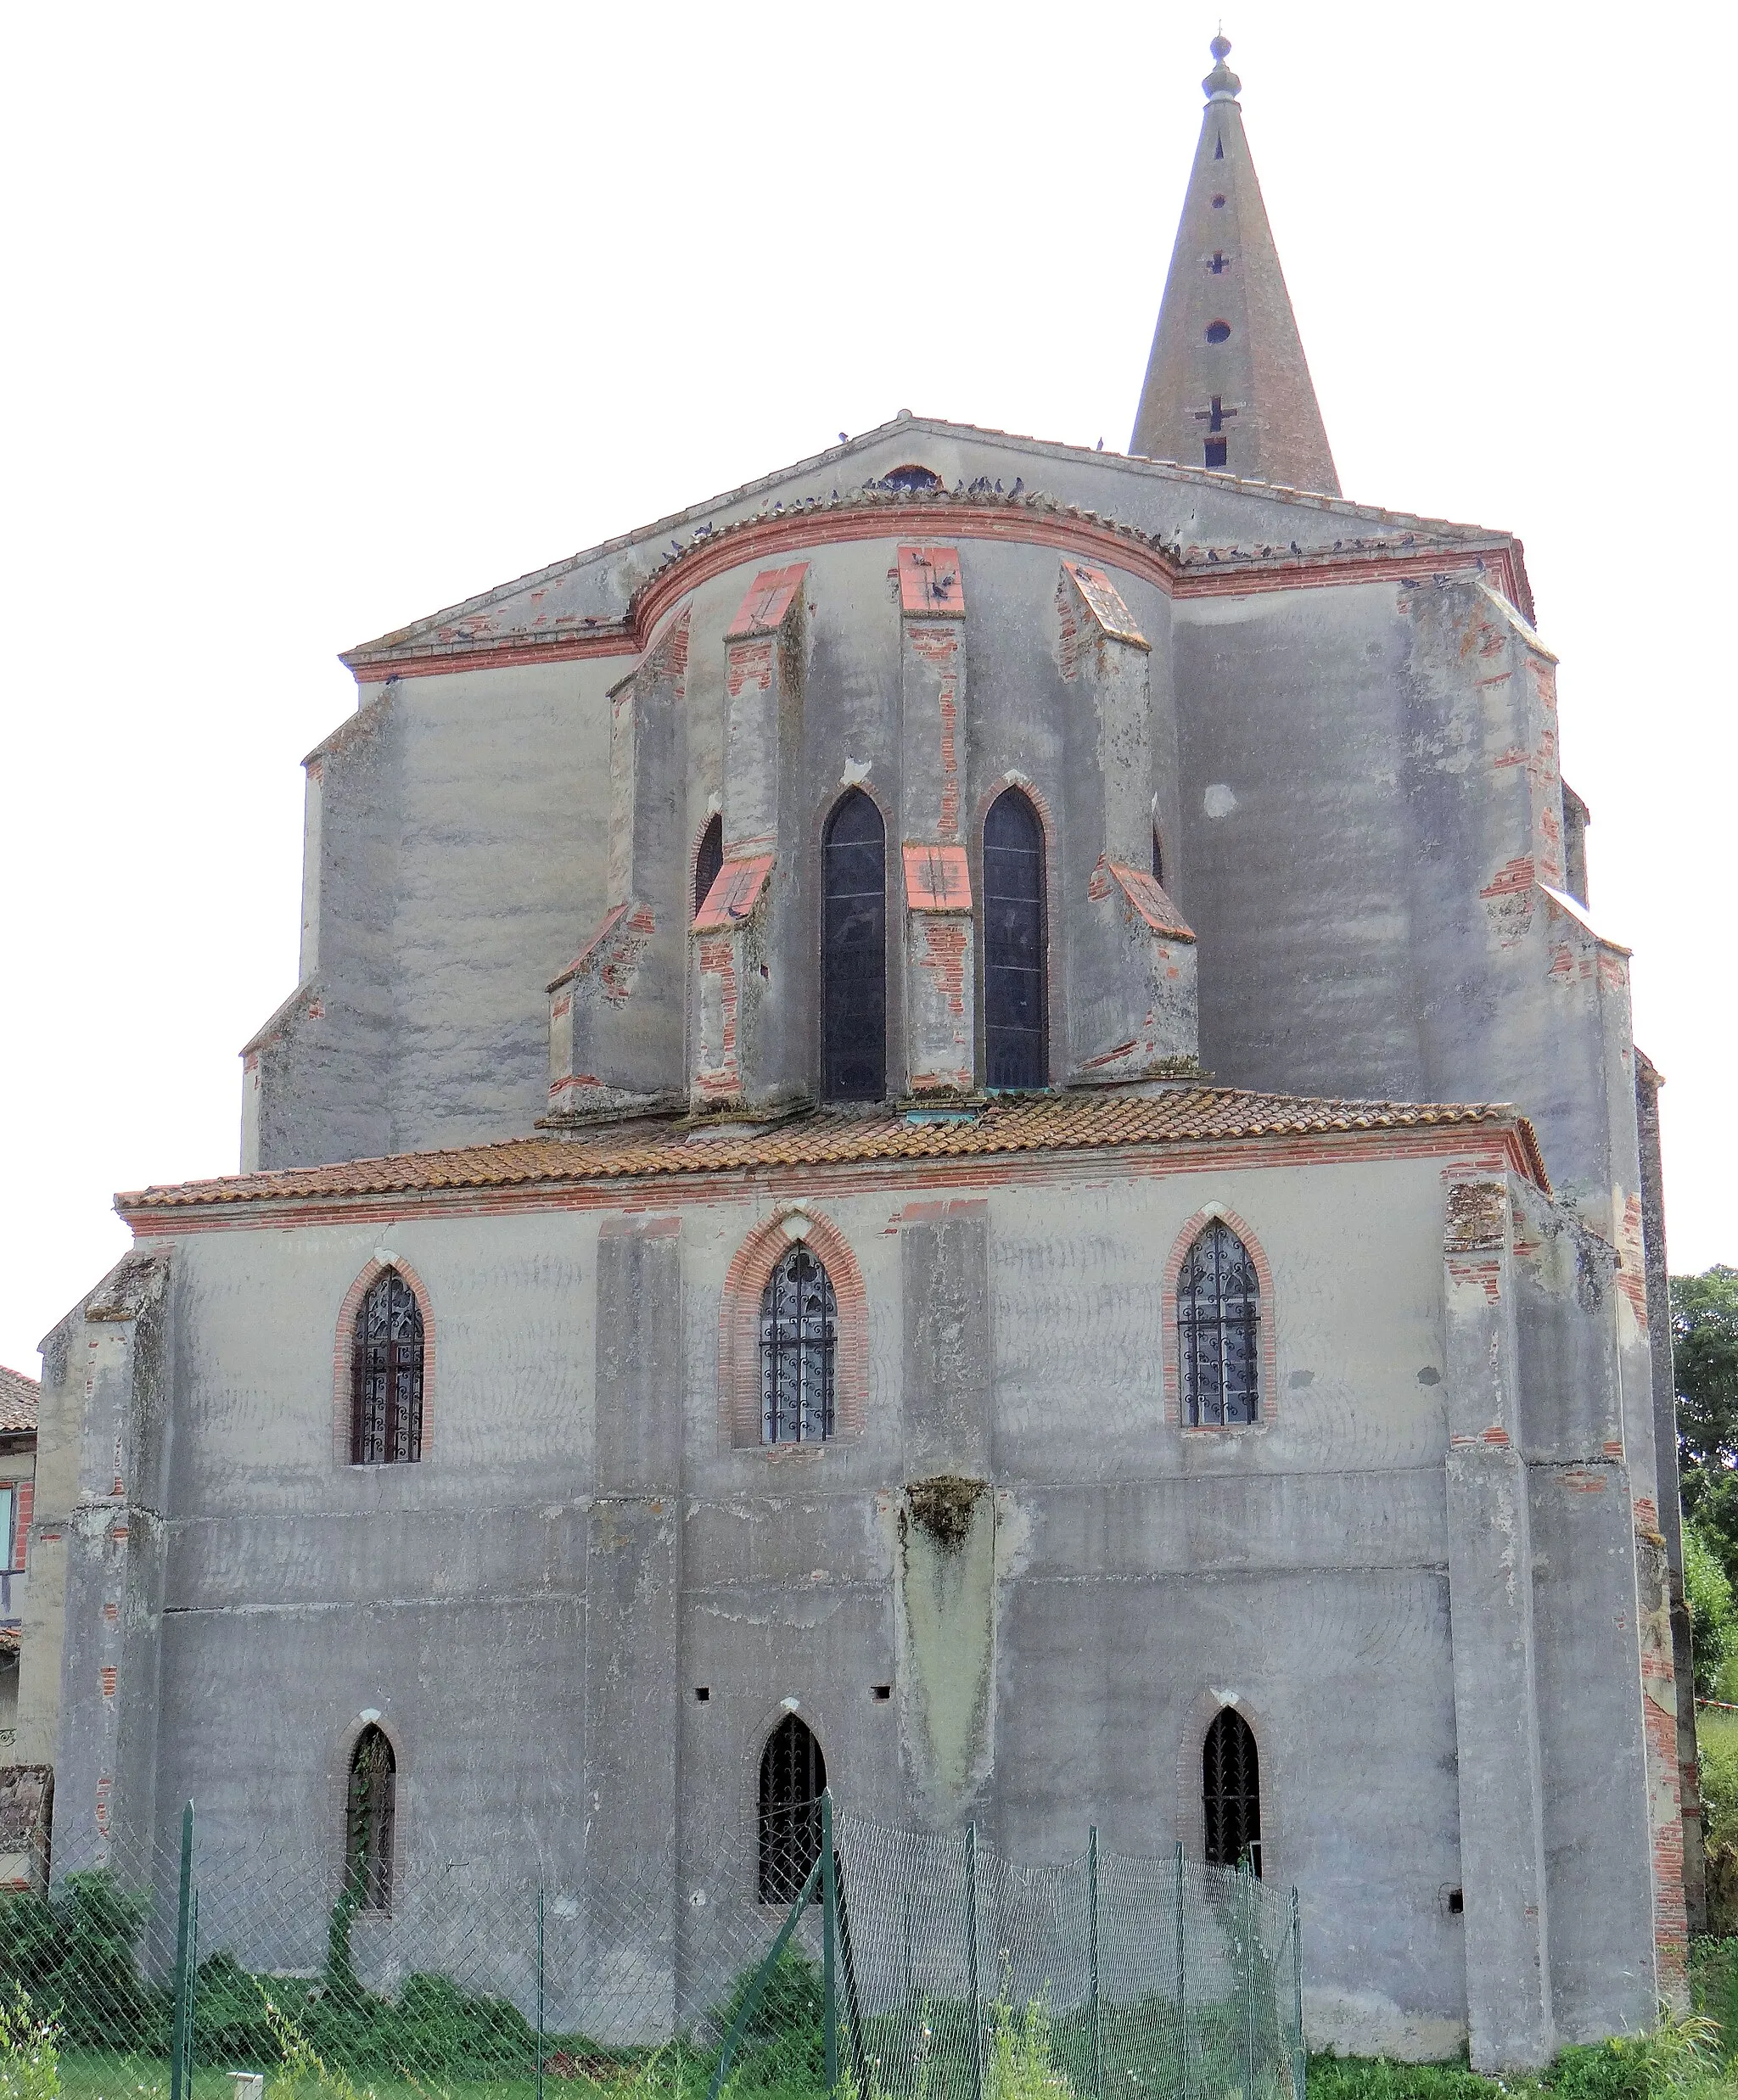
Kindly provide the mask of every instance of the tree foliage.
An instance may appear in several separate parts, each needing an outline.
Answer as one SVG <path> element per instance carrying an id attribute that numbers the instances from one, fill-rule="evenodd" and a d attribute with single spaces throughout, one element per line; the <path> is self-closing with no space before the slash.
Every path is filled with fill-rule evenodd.
<path id="1" fill-rule="evenodd" d="M 1683 1507 L 1708 1551 L 1718 1562 L 1733 1593 L 1738 1593 L 1738 1269 L 1718 1264 L 1702 1274 L 1671 1278 L 1672 1328 Z M 1703 1673 L 1698 1653 L 1696 1675 L 1700 1692 Z"/>

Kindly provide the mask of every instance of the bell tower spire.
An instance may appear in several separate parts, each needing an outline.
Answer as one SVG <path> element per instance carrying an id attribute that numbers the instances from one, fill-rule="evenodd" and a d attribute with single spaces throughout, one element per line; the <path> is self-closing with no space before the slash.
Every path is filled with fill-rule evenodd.
<path id="1" fill-rule="evenodd" d="M 1336 496 L 1341 493 L 1333 462 L 1243 128 L 1239 78 L 1226 65 L 1231 43 L 1221 33 L 1210 42 L 1215 66 L 1203 83 L 1207 103 L 1130 444 L 1130 452 Z"/>

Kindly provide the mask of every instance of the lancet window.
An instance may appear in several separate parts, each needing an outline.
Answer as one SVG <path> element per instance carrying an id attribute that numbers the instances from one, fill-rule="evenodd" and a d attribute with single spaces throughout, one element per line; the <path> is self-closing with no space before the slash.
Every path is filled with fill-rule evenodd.
<path id="1" fill-rule="evenodd" d="M 834 1434 L 838 1308 L 833 1285 L 823 1264 L 799 1241 L 784 1253 L 767 1281 L 762 1297 L 760 1342 L 763 1442 L 768 1444 L 823 1441 Z"/>
<path id="2" fill-rule="evenodd" d="M 990 807 L 984 827 L 984 964 L 986 1084 L 992 1089 L 1040 1088 L 1046 1084 L 1045 1026 L 1046 1005 L 1044 910 L 1044 846 L 1041 824 L 1031 801 L 1018 788 L 1007 788 Z"/>
<path id="3" fill-rule="evenodd" d="M 765 1746 L 760 1763 L 759 1799 L 759 1895 L 761 1903 L 787 1905 L 795 1901 L 820 1853 L 822 1834 L 821 1797 L 827 1784 L 824 1757 L 815 1735 L 796 1714 L 788 1714 L 774 1728 Z"/>
<path id="4" fill-rule="evenodd" d="M 1231 1707 L 1222 1708 L 1207 1730 L 1203 1748 L 1203 1800 L 1206 1862 L 1235 1868 L 1246 1863 L 1258 1879 L 1262 1873 L 1259 1757 L 1253 1733 L 1241 1714 Z"/>
<path id="5" fill-rule="evenodd" d="M 834 807 L 823 837 L 822 1022 L 823 1095 L 829 1100 L 881 1100 L 886 1087 L 886 927 L 884 825 L 879 809 L 869 795 L 854 789 Z"/>
<path id="6" fill-rule="evenodd" d="M 1215 1219 L 1191 1242 L 1178 1279 L 1177 1312 L 1184 1420 L 1189 1425 L 1219 1427 L 1253 1423 L 1259 1419 L 1258 1351 L 1260 1291 L 1255 1265 L 1244 1244 L 1223 1221 Z"/>
<path id="7" fill-rule="evenodd" d="M 723 859 L 722 815 L 714 813 L 704 830 L 696 854 L 693 895 L 693 912 L 698 916 L 722 867 Z"/>
<path id="8" fill-rule="evenodd" d="M 356 1314 L 352 1344 L 351 1463 L 373 1464 L 418 1461 L 421 1455 L 424 1349 L 422 1312 L 410 1285 L 396 1269 L 385 1268 L 368 1287 Z"/>
<path id="9" fill-rule="evenodd" d="M 345 1891 L 352 1903 L 361 1910 L 385 1911 L 391 1907 L 395 1807 L 395 1759 L 390 1742 L 379 1727 L 370 1724 L 358 1738 L 350 1760 L 346 1810 Z"/>

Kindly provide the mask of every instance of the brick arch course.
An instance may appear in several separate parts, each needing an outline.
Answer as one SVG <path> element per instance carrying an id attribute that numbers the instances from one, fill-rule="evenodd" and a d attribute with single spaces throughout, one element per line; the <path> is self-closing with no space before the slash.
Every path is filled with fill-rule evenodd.
<path id="1" fill-rule="evenodd" d="M 787 1206 L 751 1233 L 737 1250 L 727 1270 L 721 1295 L 719 1341 L 720 1436 L 724 1447 L 762 1448 L 759 1324 L 762 1296 L 773 1270 L 794 1239 L 803 1237 L 824 1266 L 834 1288 L 838 1324 L 835 1362 L 835 1436 L 860 1436 L 866 1414 L 868 1349 L 866 1294 L 860 1267 L 845 1239 L 830 1220 L 805 1207 Z M 807 1233 L 787 1229 L 790 1220 L 800 1217 L 807 1221 Z"/>
<path id="2" fill-rule="evenodd" d="M 395 1258 L 389 1264 L 372 1257 L 346 1292 L 339 1313 L 334 1350 L 334 1448 L 336 1462 L 348 1468 L 351 1447 L 352 1355 L 356 1318 L 367 1291 L 389 1267 L 395 1270 L 412 1291 L 422 1315 L 423 1341 L 422 1422 L 419 1461 L 427 1462 L 432 1442 L 433 1398 L 435 1358 L 434 1328 L 429 1291 L 418 1274 L 403 1260 Z"/>
<path id="3" fill-rule="evenodd" d="M 1165 1417 L 1168 1426 L 1181 1427 L 1177 1286 L 1181 1268 L 1194 1239 L 1212 1222 L 1223 1222 L 1241 1240 L 1254 1264 L 1261 1296 L 1259 1330 L 1259 1415 L 1257 1424 L 1221 1428 L 1208 1425 L 1190 1428 L 1190 1434 L 1219 1435 L 1238 1434 L 1272 1423 L 1278 1413 L 1274 1279 L 1271 1266 L 1257 1235 L 1240 1215 L 1221 1205 L 1205 1206 L 1184 1224 L 1172 1246 L 1162 1275 L 1161 1316 L 1163 1324 Z"/>

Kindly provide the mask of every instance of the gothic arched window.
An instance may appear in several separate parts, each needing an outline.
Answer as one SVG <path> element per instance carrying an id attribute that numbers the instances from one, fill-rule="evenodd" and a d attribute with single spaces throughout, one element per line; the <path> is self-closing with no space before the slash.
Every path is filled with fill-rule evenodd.
<path id="1" fill-rule="evenodd" d="M 395 1805 L 395 1759 L 390 1742 L 379 1728 L 372 1724 L 364 1728 L 355 1746 L 350 1766 L 346 1812 L 345 1891 L 354 1904 L 362 1910 L 386 1911 L 391 1907 Z"/>
<path id="2" fill-rule="evenodd" d="M 1007 788 L 990 807 L 984 827 L 984 964 L 986 1084 L 992 1089 L 1040 1088 L 1046 1084 L 1045 1025 L 1046 1006 L 1044 929 L 1044 851 L 1041 824 L 1031 801 L 1018 788 Z"/>
<path id="3" fill-rule="evenodd" d="M 698 916 L 722 867 L 723 862 L 723 840 L 721 815 L 713 814 L 704 831 L 696 853 L 693 901 L 693 915 Z"/>
<path id="4" fill-rule="evenodd" d="M 1232 1707 L 1224 1707 L 1208 1727 L 1203 1746 L 1203 1800 L 1206 1862 L 1210 1864 L 1236 1868 L 1247 1860 L 1255 1877 L 1262 1874 L 1259 1759 L 1254 1735 L 1245 1719 Z"/>
<path id="5" fill-rule="evenodd" d="M 799 1717 L 792 1712 L 779 1722 L 766 1742 L 760 1765 L 758 1877 L 760 1901 L 769 1904 L 793 1903 L 821 1852 L 822 1830 L 821 1797 L 827 1784 L 825 1762 L 816 1738 Z"/>
<path id="6" fill-rule="evenodd" d="M 763 1292 L 760 1321 L 760 1357 L 763 1442 L 769 1443 L 822 1441 L 833 1434 L 838 1316 L 834 1289 L 823 1264 L 799 1241 L 780 1259 Z"/>
<path id="7" fill-rule="evenodd" d="M 352 1345 L 351 1464 L 373 1464 L 418 1461 L 421 1454 L 423 1369 L 423 1315 L 412 1288 L 397 1269 L 387 1268 L 369 1285 L 356 1314 Z"/>
<path id="8" fill-rule="evenodd" d="M 823 834 L 824 899 L 822 938 L 822 1092 L 827 1100 L 881 1100 L 886 1090 L 885 841 L 883 819 L 871 797 L 855 789 L 834 806 Z"/>
<path id="9" fill-rule="evenodd" d="M 1253 1259 L 1240 1239 L 1220 1220 L 1213 1221 L 1189 1247 L 1178 1279 L 1177 1310 L 1184 1420 L 1189 1426 L 1222 1426 L 1253 1423 L 1259 1419 L 1257 1333 L 1259 1316 L 1259 1283 Z"/>

